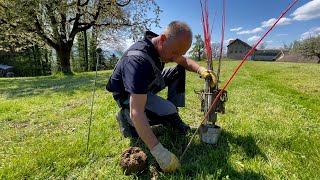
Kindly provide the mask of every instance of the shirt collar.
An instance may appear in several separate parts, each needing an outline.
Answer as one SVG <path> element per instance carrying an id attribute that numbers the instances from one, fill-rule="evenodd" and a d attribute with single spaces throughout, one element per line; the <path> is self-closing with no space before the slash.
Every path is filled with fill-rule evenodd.
<path id="1" fill-rule="evenodd" d="M 151 41 L 152 38 L 159 36 L 159 35 L 151 31 L 146 31 L 144 34 L 144 41 L 149 45 L 147 46 L 151 49 L 149 49 L 154 57 L 157 58 L 159 58 L 159 54 L 155 47 Z"/>

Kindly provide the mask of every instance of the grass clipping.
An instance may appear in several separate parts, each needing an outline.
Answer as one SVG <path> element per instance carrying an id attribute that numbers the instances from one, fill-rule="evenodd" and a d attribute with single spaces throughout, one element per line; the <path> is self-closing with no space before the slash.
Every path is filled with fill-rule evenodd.
<path id="1" fill-rule="evenodd" d="M 147 166 L 147 157 L 145 153 L 138 147 L 130 147 L 121 154 L 120 161 L 120 165 L 125 174 L 130 174 L 144 170 Z"/>

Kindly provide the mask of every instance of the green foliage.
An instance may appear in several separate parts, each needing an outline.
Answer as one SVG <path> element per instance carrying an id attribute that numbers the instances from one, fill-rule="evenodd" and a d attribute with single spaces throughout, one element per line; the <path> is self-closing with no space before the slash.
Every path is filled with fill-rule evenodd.
<path id="1" fill-rule="evenodd" d="M 97 57 L 96 54 L 96 50 L 98 46 L 98 33 L 99 33 L 97 28 L 93 27 L 91 32 L 91 36 L 89 42 L 88 40 L 89 44 L 89 58 L 88 60 L 89 70 L 94 70 L 95 68 L 96 61 Z M 101 67 L 101 62 L 103 61 L 99 61 L 100 64 L 99 64 Z"/>
<path id="2" fill-rule="evenodd" d="M 294 45 L 297 41 L 293 41 L 295 42 L 292 42 L 288 44 L 287 45 L 284 41 L 283 43 L 283 47 L 282 48 L 286 50 L 290 50 L 288 51 L 292 50 L 292 49 Z"/>
<path id="3" fill-rule="evenodd" d="M 301 41 L 296 41 L 294 45 L 293 46 L 293 51 L 303 55 L 303 56 L 311 58 L 313 57 L 317 57 L 318 59 L 318 63 L 320 63 L 320 35 L 312 37 L 310 37 Z"/>
<path id="4" fill-rule="evenodd" d="M 106 64 L 106 69 L 111 70 L 109 69 L 114 69 L 114 68 L 117 63 L 119 59 L 114 53 L 107 59 L 108 60 L 104 63 Z"/>
<path id="5" fill-rule="evenodd" d="M 320 119 L 320 78 L 318 74 L 320 70 L 320 66 L 313 64 L 262 62 L 249 61 L 244 64 L 227 89 L 229 100 L 226 104 L 226 115 L 218 115 L 218 125 L 222 127 L 223 131 L 217 145 L 209 145 L 201 142 L 197 136 L 192 143 L 183 160 L 181 171 L 176 173 L 160 173 L 155 170 L 155 160 L 141 140 L 129 140 L 121 136 L 115 116 L 118 110 L 111 93 L 105 91 L 105 86 L 112 71 L 99 71 L 93 113 L 93 123 L 91 128 L 90 151 L 88 158 L 86 152 L 86 144 L 91 102 L 94 73 L 83 73 L 72 76 L 57 75 L 53 76 L 32 78 L 12 78 L 0 79 L 0 179 L 150 179 L 155 176 L 161 179 L 319 179 L 320 159 L 320 131 L 319 127 Z M 194 73 L 187 72 L 186 99 L 186 107 L 178 109 L 183 120 L 192 126 L 194 132 L 204 114 L 200 110 L 200 102 L 194 91 L 202 88 L 204 81 Z M 139 146 L 148 154 L 149 168 L 142 172 L 128 176 L 124 175 L 119 166 L 120 154 L 130 146 Z M 160 126 L 152 128 L 163 145 L 180 157 L 193 133 L 182 135 Z M 225 83 L 240 61 L 223 60 L 221 72 L 221 86 Z M 159 95 L 166 96 L 164 91 Z"/>
<path id="6" fill-rule="evenodd" d="M 15 7 L 15 5 L 14 1 L 9 0 L 5 2 L 4 1 L 0 1 L 0 32 L 1 30 L 0 37 L 0 53 L 1 51 L 8 52 L 19 52 L 23 51 L 32 46 L 35 44 L 42 46 L 43 44 L 36 34 L 32 31 L 26 31 L 23 23 L 21 26 L 23 27 L 19 28 L 19 27 L 18 21 L 19 23 L 19 19 L 17 16 L 18 13 L 17 10 L 20 6 Z M 27 14 L 21 13 L 21 16 L 27 16 Z"/>
<path id="7" fill-rule="evenodd" d="M 36 39 L 40 39 L 47 44 L 56 50 L 58 59 L 59 70 L 67 74 L 71 73 L 71 68 L 70 57 L 75 37 L 78 33 L 93 27 L 101 27 L 117 31 L 126 30 L 130 30 L 131 37 L 137 37 L 144 30 L 154 24 L 158 25 L 160 10 L 154 0 L 139 0 L 125 1 L 129 3 L 121 3 L 121 1 L 109 1 L 99 0 L 95 1 L 89 0 L 84 1 L 76 0 L 49 1 L 35 0 L 9 0 L 5 2 L 0 1 L 0 29 L 5 31 L 5 36 L 0 36 L 0 40 L 8 37 L 17 39 L 17 46 L 21 44 L 23 39 L 28 40 L 26 44 L 32 44 L 29 40 L 32 35 L 37 35 Z M 155 17 L 150 17 L 146 15 L 150 11 L 154 11 Z M 13 42 L 7 40 L 9 45 L 13 45 Z M 93 57 L 95 53 L 91 53 Z"/>
<path id="8" fill-rule="evenodd" d="M 204 42 L 201 37 L 201 35 L 195 35 L 195 39 L 197 40 L 193 43 L 193 46 L 190 52 L 192 58 L 198 61 L 199 61 L 205 57 L 205 46 Z"/>
<path id="9" fill-rule="evenodd" d="M 84 48 L 85 43 L 84 42 L 84 33 L 78 33 L 77 36 L 77 45 L 75 49 L 77 53 L 76 57 L 74 61 L 74 64 L 75 62 L 77 66 L 76 67 L 72 67 L 74 68 L 76 72 L 82 72 L 86 71 L 85 53 Z"/>
<path id="10" fill-rule="evenodd" d="M 51 73 L 52 55 L 51 51 L 47 49 L 48 47 L 41 48 L 37 45 L 33 45 L 19 52 L 0 52 L 0 64 L 4 64 L 8 65 L 13 66 L 13 71 L 15 76 L 35 76 L 50 75 Z"/>

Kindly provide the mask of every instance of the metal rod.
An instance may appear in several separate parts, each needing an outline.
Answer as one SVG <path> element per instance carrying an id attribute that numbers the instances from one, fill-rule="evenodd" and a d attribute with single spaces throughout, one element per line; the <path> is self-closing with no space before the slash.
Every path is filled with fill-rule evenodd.
<path id="1" fill-rule="evenodd" d="M 90 137 L 91 127 L 92 121 L 93 109 L 94 103 L 95 91 L 97 76 L 97 72 L 98 68 L 99 60 L 102 50 L 103 49 L 99 48 L 96 51 L 97 54 L 96 69 L 94 83 L 94 85 L 92 93 L 92 98 L 91 105 L 90 118 L 88 130 L 87 143 L 87 147 L 86 149 L 87 153 L 87 157 L 89 154 L 89 145 Z"/>

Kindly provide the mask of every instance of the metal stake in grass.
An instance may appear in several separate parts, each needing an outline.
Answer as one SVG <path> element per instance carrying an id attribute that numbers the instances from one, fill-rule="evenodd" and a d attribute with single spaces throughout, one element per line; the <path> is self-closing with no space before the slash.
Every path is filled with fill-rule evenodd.
<path id="1" fill-rule="evenodd" d="M 268 30 L 258 41 L 252 48 L 245 56 L 240 63 L 227 82 L 219 93 L 214 100 L 208 111 L 205 115 L 203 119 L 195 132 L 192 137 L 183 153 L 180 158 L 180 160 L 181 162 L 192 141 L 194 137 L 198 131 L 200 127 L 204 122 L 209 114 L 211 112 L 217 101 L 225 90 L 240 68 L 246 60 L 260 43 L 266 36 L 274 27 L 285 14 L 296 4 L 298 0 L 295 0 L 280 16 Z"/>
<path id="2" fill-rule="evenodd" d="M 99 48 L 97 49 L 96 50 L 97 57 L 96 66 L 95 75 L 93 91 L 92 92 L 92 98 L 90 114 L 90 118 L 88 130 L 87 142 L 87 146 L 86 150 L 87 152 L 87 157 L 89 154 L 89 146 L 90 136 L 92 120 L 92 116 L 94 101 L 95 93 L 96 81 L 97 77 L 97 73 L 99 61 L 100 55 L 101 57 L 102 50 L 103 49 Z"/>

